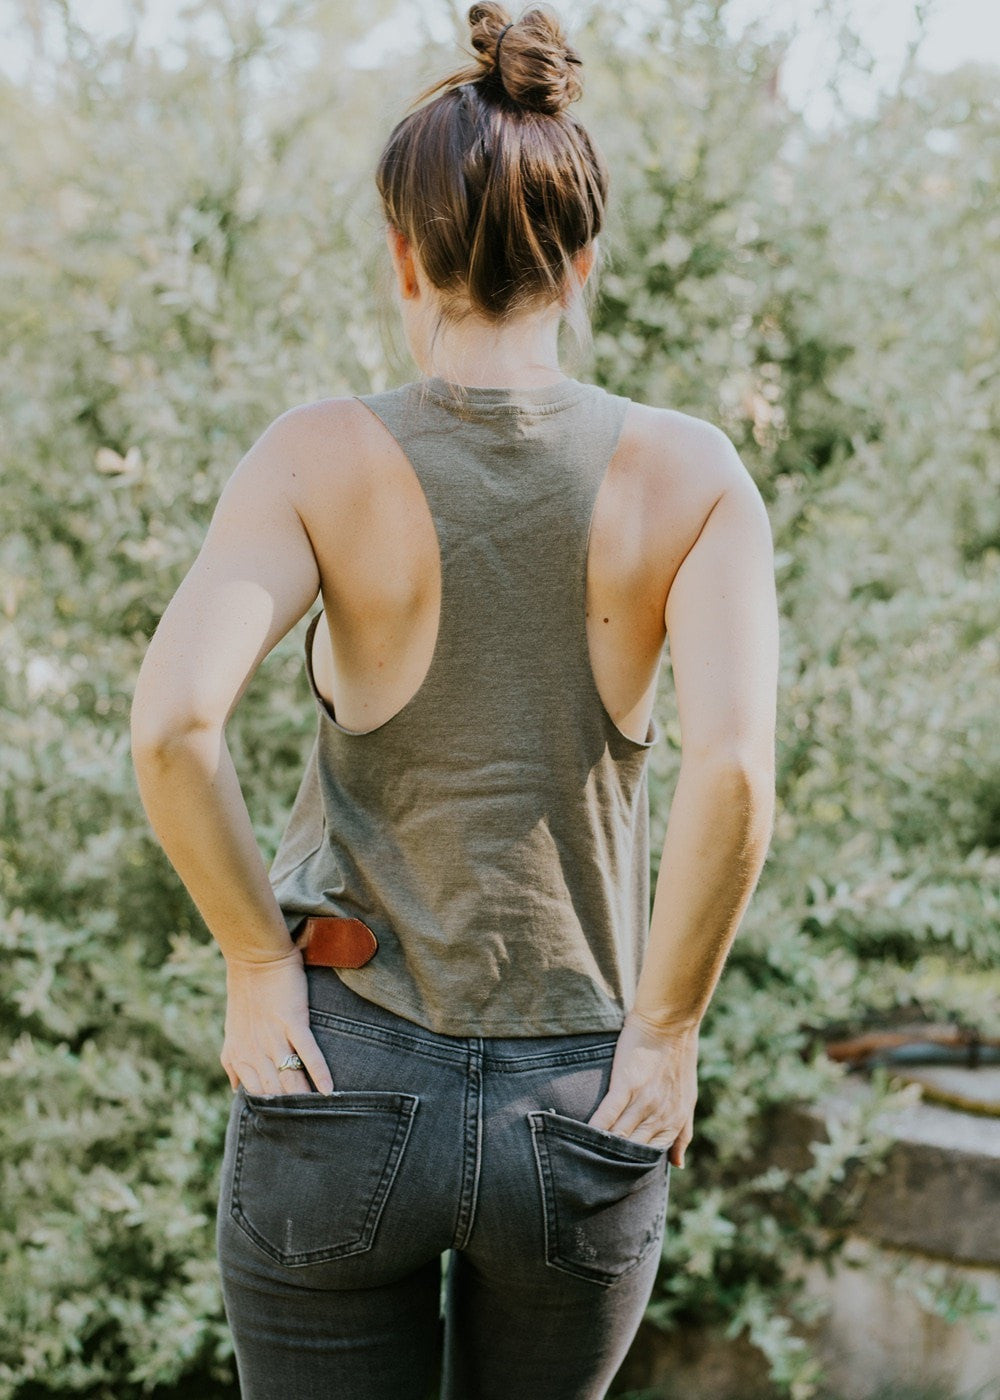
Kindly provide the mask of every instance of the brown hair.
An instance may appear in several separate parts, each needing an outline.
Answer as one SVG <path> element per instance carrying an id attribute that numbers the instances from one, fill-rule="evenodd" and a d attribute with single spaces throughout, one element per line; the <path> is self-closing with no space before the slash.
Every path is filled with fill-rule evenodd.
<path id="1" fill-rule="evenodd" d="M 566 109 L 581 96 L 580 56 L 566 39 L 559 18 L 548 5 L 535 5 L 513 20 L 499 3 L 478 3 L 467 11 L 475 62 L 435 82 L 412 101 L 409 113 L 394 128 L 377 163 L 376 183 L 386 221 L 408 237 L 431 284 L 441 297 L 432 346 L 443 325 L 477 315 L 502 326 L 518 313 L 563 301 L 565 318 L 581 347 L 590 343 L 589 310 L 595 295 L 596 277 L 592 273 L 581 296 L 572 293 L 579 284 L 570 259 L 592 241 L 603 228 L 609 175 L 602 155 L 581 124 Z"/>

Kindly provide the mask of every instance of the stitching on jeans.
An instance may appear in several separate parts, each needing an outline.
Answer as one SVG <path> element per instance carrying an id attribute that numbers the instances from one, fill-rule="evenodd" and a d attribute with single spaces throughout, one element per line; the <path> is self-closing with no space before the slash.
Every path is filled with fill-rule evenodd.
<path id="1" fill-rule="evenodd" d="M 550 1125 L 547 1113 L 536 1110 L 528 1113 L 536 1166 L 536 1174 L 542 1209 L 545 1261 L 548 1266 L 607 1288 L 634 1273 L 645 1261 L 661 1239 L 666 1213 L 666 1197 L 662 1200 L 654 1222 L 647 1230 L 636 1256 L 627 1266 L 616 1272 L 560 1257 L 560 1233 L 557 1184 L 557 1174 L 544 1132 Z"/>
<path id="2" fill-rule="evenodd" d="M 544 1177 L 544 1173 L 539 1155 L 539 1131 L 540 1123 L 532 1112 L 529 1116 L 529 1125 L 531 1132 L 533 1153 L 536 1165 L 536 1177 L 541 1197 L 545 1261 L 549 1264 L 551 1255 L 548 1200 L 547 1189 Z"/>
<path id="3" fill-rule="evenodd" d="M 636 1142 L 581 1120 L 570 1119 L 554 1110 L 547 1114 L 543 1126 L 548 1130 L 586 1147 L 600 1147 L 605 1149 L 610 1156 L 619 1156 L 627 1161 L 657 1166 L 669 1149 L 665 1147 L 655 1147 L 650 1144 Z M 656 1153 L 655 1157 L 649 1158 L 646 1153 Z"/>
<path id="4" fill-rule="evenodd" d="M 466 1058 L 465 1048 L 445 1046 L 405 1032 L 360 1022 L 348 1017 L 310 1007 L 310 1019 L 325 1025 L 330 1029 L 353 1035 L 360 1039 L 401 1046 L 416 1054 L 422 1054 L 427 1057 L 462 1064 Z"/>
<path id="5" fill-rule="evenodd" d="M 613 1057 L 616 1042 L 608 1042 L 597 1046 L 559 1052 L 542 1052 L 536 1055 L 527 1055 L 511 1060 L 496 1058 L 488 1059 L 490 1069 L 499 1073 L 514 1073 L 527 1072 L 535 1069 L 605 1060 Z"/>
<path id="6" fill-rule="evenodd" d="M 310 1007 L 310 1018 L 330 1029 L 353 1035 L 360 1039 L 398 1045 L 413 1053 L 437 1060 L 460 1064 L 465 1063 L 467 1052 L 465 1047 L 454 1047 L 391 1028 L 378 1026 L 314 1007 Z M 491 1055 L 487 1045 L 484 1062 L 493 1071 L 500 1073 L 521 1073 L 540 1068 L 603 1060 L 614 1055 L 617 1041 L 607 1041 L 596 1045 L 558 1051 L 541 1051 L 524 1055 L 511 1060 Z"/>
<path id="7" fill-rule="evenodd" d="M 326 1262 L 367 1252 L 373 1246 L 376 1231 L 411 1134 L 421 1096 L 413 1093 L 399 1093 L 401 1102 L 395 1113 L 397 1121 L 385 1164 L 361 1229 L 356 1239 L 312 1250 L 289 1252 L 274 1245 L 257 1230 L 243 1211 L 239 1191 L 246 1125 L 249 1115 L 256 1110 L 248 1102 L 241 1110 L 237 1153 L 230 1195 L 230 1214 L 240 1229 L 267 1255 L 285 1267 L 298 1267 Z"/>
<path id="8" fill-rule="evenodd" d="M 471 1046 L 467 1062 L 466 1086 L 464 1100 L 465 1121 L 463 1125 L 463 1168 L 458 1210 L 451 1249 L 462 1249 L 467 1246 L 474 1224 L 481 1167 L 483 1083 L 484 1079 L 481 1043 L 475 1050 Z M 476 1138 L 471 1192 L 468 1201 L 468 1221 L 461 1239 L 455 1238 L 462 1211 L 466 1204 L 465 1181 L 465 1166 L 467 1157 L 468 1115 L 469 1102 L 473 1095 L 472 1086 L 473 1076 L 477 1081 L 474 1112 Z"/>

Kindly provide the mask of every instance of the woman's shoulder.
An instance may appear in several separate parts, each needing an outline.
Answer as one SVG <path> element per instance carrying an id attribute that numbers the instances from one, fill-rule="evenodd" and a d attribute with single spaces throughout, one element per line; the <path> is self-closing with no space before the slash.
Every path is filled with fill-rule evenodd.
<path id="1" fill-rule="evenodd" d="M 710 495 L 715 499 L 725 491 L 750 479 L 749 473 L 729 435 L 719 426 L 709 420 L 677 409 L 631 400 L 622 435 L 629 453 L 655 496 L 675 498 L 677 492 Z"/>
<path id="2" fill-rule="evenodd" d="M 311 400 L 292 405 L 271 421 L 261 438 L 260 450 L 266 448 L 267 473 L 273 486 L 290 499 L 304 519 L 333 514 L 344 516 L 362 510 L 376 488 L 380 474 L 380 439 L 378 418 L 352 394 Z"/>
<path id="3" fill-rule="evenodd" d="M 313 434 L 327 435 L 333 428 L 341 432 L 362 431 L 372 420 L 372 414 L 357 395 L 348 394 L 321 398 L 295 404 L 286 409 L 275 421 L 276 425 L 282 425 L 289 436 L 298 436 L 306 439 Z"/>
<path id="4" fill-rule="evenodd" d="M 363 458 L 358 449 L 367 441 L 379 442 L 379 420 L 357 395 L 341 395 L 307 401 L 289 407 L 272 423 L 271 432 L 279 432 L 298 459 L 320 460 L 328 470 L 337 468 L 356 474 Z"/>

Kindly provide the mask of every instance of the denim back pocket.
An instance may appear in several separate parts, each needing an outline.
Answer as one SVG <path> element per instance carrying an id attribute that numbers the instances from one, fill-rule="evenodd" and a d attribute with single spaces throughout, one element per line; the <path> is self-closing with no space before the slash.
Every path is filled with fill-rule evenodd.
<path id="1" fill-rule="evenodd" d="M 527 1114 L 531 1130 L 543 1215 L 546 1260 L 551 1266 L 607 1286 L 637 1268 L 661 1242 L 669 1184 L 668 1149 L 635 1142 L 552 1110 L 538 1110 Z"/>
<path id="2" fill-rule="evenodd" d="M 245 1233 L 273 1259 L 284 1265 L 309 1265 L 369 1250 L 403 1157 L 419 1101 L 419 1094 L 368 1090 L 259 1095 L 241 1090 L 245 1101 L 241 1106 L 229 1212 Z"/>

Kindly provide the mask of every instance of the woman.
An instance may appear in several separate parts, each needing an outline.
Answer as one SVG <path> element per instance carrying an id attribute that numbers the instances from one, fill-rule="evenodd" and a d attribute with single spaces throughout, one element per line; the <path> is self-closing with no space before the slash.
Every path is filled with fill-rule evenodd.
<path id="1" fill-rule="evenodd" d="M 242 1391 L 249 1400 L 429 1400 L 438 1378 L 446 1400 L 593 1400 L 604 1395 L 636 1332 L 657 1274 L 671 1165 L 682 1166 L 692 1134 L 699 1027 L 763 862 L 772 829 L 777 627 L 770 528 L 760 496 L 727 436 L 708 422 L 612 394 L 560 371 L 556 335 L 563 315 L 579 329 L 609 182 L 600 153 L 566 109 L 580 94 L 580 59 L 545 6 L 511 20 L 497 3 L 468 11 L 476 64 L 433 86 L 391 134 L 376 172 L 406 337 L 423 377 L 393 390 L 304 404 L 279 416 L 247 453 L 223 491 L 199 556 L 162 618 L 139 674 L 132 721 L 135 768 L 149 820 L 225 955 L 228 999 L 221 1061 L 234 1092 L 219 1189 L 218 1248 Z M 322 595 L 305 647 L 319 730 L 272 868 L 265 870 L 225 740 L 225 725 L 257 666 Z M 647 759 L 660 734 L 652 712 L 658 667 L 668 633 L 682 732 L 682 759 L 650 921 Z"/>

